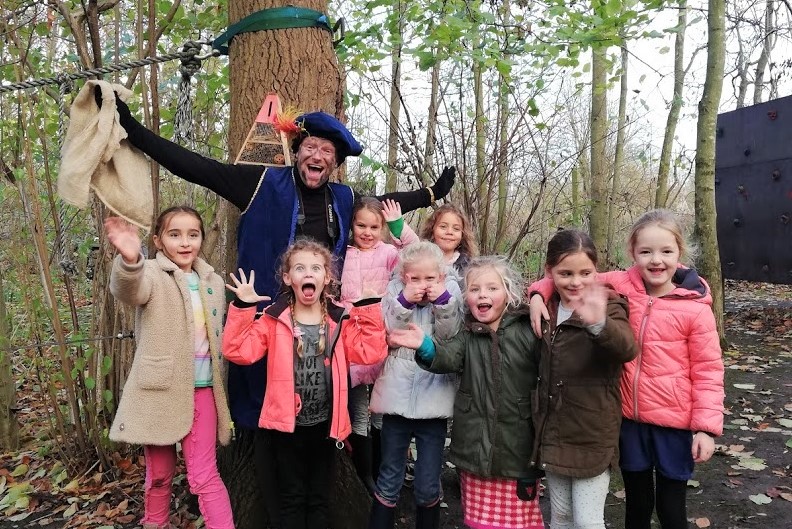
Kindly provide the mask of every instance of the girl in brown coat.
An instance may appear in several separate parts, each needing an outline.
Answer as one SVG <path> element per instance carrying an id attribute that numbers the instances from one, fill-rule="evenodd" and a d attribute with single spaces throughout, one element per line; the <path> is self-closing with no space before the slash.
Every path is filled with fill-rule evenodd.
<path id="1" fill-rule="evenodd" d="M 196 495 L 207 529 L 234 529 L 228 493 L 218 473 L 215 456 L 216 440 L 228 445 L 231 432 L 231 422 L 223 383 L 221 333 L 224 310 L 224 282 L 205 261 L 198 257 L 204 235 L 203 223 L 198 213 L 192 208 L 181 206 L 165 210 L 156 221 L 153 240 L 158 250 L 155 259 L 144 260 L 140 253 L 141 243 L 137 228 L 117 217 L 108 218 L 104 224 L 107 238 L 118 251 L 111 273 L 110 290 L 118 300 L 136 308 L 135 336 L 137 343 L 134 359 L 110 433 L 111 440 L 144 445 L 146 464 L 143 529 L 168 528 L 172 481 L 175 471 L 177 442 L 181 442 L 191 492 Z"/>
<path id="2" fill-rule="evenodd" d="M 554 280 L 555 291 L 548 304 L 550 320 L 544 322 L 538 385 L 533 418 L 536 431 L 533 464 L 546 472 L 551 503 L 551 529 L 604 529 L 604 505 L 610 478 L 610 468 L 618 463 L 618 444 L 621 416 L 619 382 L 623 363 L 635 358 L 637 349 L 628 320 L 627 302 L 613 291 L 595 283 L 597 252 L 590 236 L 578 230 L 558 231 L 548 244 L 546 274 Z"/>

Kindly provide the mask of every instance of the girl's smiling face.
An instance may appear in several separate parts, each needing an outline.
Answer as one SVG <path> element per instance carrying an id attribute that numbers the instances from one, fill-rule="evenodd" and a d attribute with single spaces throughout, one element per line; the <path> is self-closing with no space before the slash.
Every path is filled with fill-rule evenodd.
<path id="1" fill-rule="evenodd" d="M 596 278 L 596 267 L 589 256 L 583 250 L 565 255 L 555 266 L 547 266 L 546 271 L 553 281 L 556 290 L 559 294 L 563 305 L 571 308 L 575 302 L 580 300 L 586 287 L 592 284 Z"/>
<path id="2" fill-rule="evenodd" d="M 382 216 L 366 208 L 361 208 L 356 212 L 352 227 L 353 237 L 353 245 L 359 249 L 364 250 L 372 249 L 376 244 L 382 240 L 383 221 Z"/>
<path id="3" fill-rule="evenodd" d="M 432 235 L 433 242 L 438 245 L 448 259 L 453 254 L 459 246 L 461 242 L 463 233 L 463 221 L 457 214 L 450 212 L 446 212 L 438 218 L 433 228 Z"/>
<path id="4" fill-rule="evenodd" d="M 493 330 L 497 330 L 508 303 L 508 295 L 502 276 L 493 268 L 482 268 L 484 269 L 469 272 L 466 278 L 466 285 L 465 300 L 474 319 L 489 326 Z"/>
<path id="5" fill-rule="evenodd" d="M 675 287 L 672 280 L 679 264 L 680 254 L 680 249 L 674 234 L 666 229 L 656 225 L 648 225 L 636 233 L 635 242 L 630 250 L 636 266 L 642 278 L 648 294 L 652 296 L 662 296 L 672 291 Z"/>
<path id="6" fill-rule="evenodd" d="M 296 303 L 306 306 L 313 305 L 321 299 L 321 294 L 326 285 L 331 281 L 327 269 L 325 259 L 319 254 L 309 251 L 296 251 L 289 260 L 289 270 L 283 274 L 283 282 L 293 290 Z"/>
<path id="7" fill-rule="evenodd" d="M 167 219 L 161 233 L 153 236 L 154 246 L 182 270 L 187 273 L 191 272 L 193 263 L 198 256 L 203 240 L 200 220 L 190 213 L 186 212 L 177 212 Z"/>

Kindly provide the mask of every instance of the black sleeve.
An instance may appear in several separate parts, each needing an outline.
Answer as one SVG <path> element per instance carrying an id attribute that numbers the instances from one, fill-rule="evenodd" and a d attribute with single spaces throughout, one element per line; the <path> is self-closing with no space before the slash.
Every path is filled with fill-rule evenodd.
<path id="1" fill-rule="evenodd" d="M 429 192 L 427 188 L 420 188 L 412 191 L 388 193 L 377 197 L 376 198 L 381 201 L 389 199 L 399 203 L 403 214 L 421 208 L 429 207 L 431 204 Z"/>
<path id="2" fill-rule="evenodd" d="M 127 128 L 130 143 L 177 176 L 187 181 L 210 189 L 242 210 L 247 207 L 256 190 L 264 168 L 256 165 L 243 165 L 227 164 L 202 156 L 161 137 L 141 125 Z"/>

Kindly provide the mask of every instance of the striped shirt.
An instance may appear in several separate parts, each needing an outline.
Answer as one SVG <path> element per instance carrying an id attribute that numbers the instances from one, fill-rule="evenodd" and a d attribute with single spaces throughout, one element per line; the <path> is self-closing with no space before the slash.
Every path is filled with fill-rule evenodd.
<path id="1" fill-rule="evenodd" d="M 190 293 L 192 303 L 194 324 L 195 328 L 194 332 L 195 340 L 194 349 L 195 353 L 194 370 L 195 387 L 211 387 L 213 384 L 212 374 L 211 355 L 209 351 L 209 345 L 204 312 L 200 292 L 199 277 L 194 271 L 187 275 L 187 281 Z"/>

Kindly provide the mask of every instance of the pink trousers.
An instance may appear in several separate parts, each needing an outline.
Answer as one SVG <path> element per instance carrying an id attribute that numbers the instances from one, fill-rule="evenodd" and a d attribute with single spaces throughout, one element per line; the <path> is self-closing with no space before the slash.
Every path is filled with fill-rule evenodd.
<path id="1" fill-rule="evenodd" d="M 191 492 L 197 496 L 200 510 L 203 516 L 207 529 L 233 529 L 234 525 L 228 492 L 219 475 L 216 462 L 217 415 L 212 387 L 207 388 L 196 388 L 194 392 L 194 418 L 192 428 L 181 442 L 187 471 L 187 477 Z M 141 523 L 145 525 L 166 528 L 169 523 L 171 493 L 176 464 L 176 445 L 164 446 L 144 445 L 144 452 L 146 463 L 145 496 L 145 513 Z"/>

